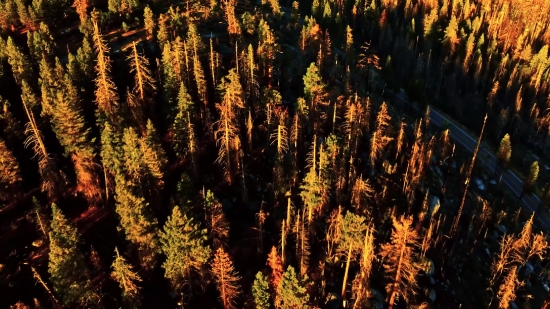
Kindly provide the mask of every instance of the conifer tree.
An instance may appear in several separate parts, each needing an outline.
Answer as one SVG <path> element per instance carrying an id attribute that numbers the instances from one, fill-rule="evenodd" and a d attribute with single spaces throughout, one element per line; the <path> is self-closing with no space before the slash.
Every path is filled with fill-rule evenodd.
<path id="1" fill-rule="evenodd" d="M 115 248 L 115 252 L 116 254 L 115 259 L 112 264 L 112 271 L 111 276 L 119 285 L 122 291 L 123 302 L 126 306 L 131 307 L 135 307 L 139 305 L 140 301 L 140 288 L 137 284 L 143 280 L 140 277 L 136 272 L 132 270 L 132 266 L 128 263 L 124 257 L 119 254 L 118 248 Z"/>
<path id="2" fill-rule="evenodd" d="M 19 192 L 22 180 L 21 174 L 18 162 L 11 152 L 7 147 L 4 141 L 0 137 L 0 171 L 3 171 L 0 174 L 0 200 L 6 201 L 15 194 Z"/>
<path id="3" fill-rule="evenodd" d="M 523 282 L 519 281 L 517 271 L 517 267 L 513 265 L 510 269 L 502 284 L 500 285 L 499 290 L 497 295 L 500 300 L 499 303 L 499 309 L 506 309 L 510 307 L 510 302 L 514 301 L 516 297 L 516 293 L 517 289 L 523 286 Z"/>
<path id="4" fill-rule="evenodd" d="M 524 181 L 523 188 L 521 193 L 519 197 L 519 200 L 521 200 L 525 194 L 529 194 L 533 193 L 536 187 L 536 182 L 538 178 L 539 170 L 539 166 L 538 161 L 534 161 L 530 167 L 530 171 L 527 177 Z"/>
<path id="5" fill-rule="evenodd" d="M 27 137 L 24 143 L 25 148 L 31 146 L 38 161 L 39 172 L 42 178 L 41 187 L 42 191 L 47 193 L 49 196 L 53 196 L 56 190 L 57 176 L 53 162 L 46 148 L 42 134 L 38 127 L 32 108 L 36 106 L 37 104 L 35 96 L 30 87 L 24 79 L 21 85 L 22 94 L 21 96 L 24 109 L 29 121 L 25 127 L 25 134 Z"/>
<path id="6" fill-rule="evenodd" d="M 411 296 L 414 295 L 414 291 L 417 287 L 416 278 L 420 270 L 416 260 L 416 256 L 415 249 L 419 246 L 417 233 L 412 227 L 412 217 L 402 217 L 399 220 L 393 217 L 393 229 L 390 243 L 383 244 L 380 253 L 382 257 L 385 274 L 389 281 L 386 287 L 387 293 L 387 301 L 390 309 L 394 306 L 395 300 L 398 295 L 402 296 L 405 300 L 409 301 Z"/>
<path id="7" fill-rule="evenodd" d="M 174 64 L 175 59 L 173 59 L 172 54 L 172 46 L 170 42 L 166 42 L 163 48 L 161 61 L 162 65 L 162 78 L 163 92 L 164 100 L 168 107 L 166 113 L 170 114 L 172 108 L 172 104 L 173 98 L 176 94 L 177 88 L 177 81 L 178 75 L 176 75 L 176 68 Z M 176 46 L 173 47 L 176 48 Z"/>
<path id="8" fill-rule="evenodd" d="M 133 42 L 132 54 L 127 57 L 127 59 L 130 63 L 130 73 L 134 73 L 135 77 L 134 88 L 134 92 L 136 92 L 139 98 L 142 102 L 145 100 L 147 93 L 151 94 L 152 91 L 156 90 L 156 87 L 154 83 L 154 79 L 151 72 L 147 66 L 148 60 L 143 55 L 138 54 L 135 42 Z"/>
<path id="9" fill-rule="evenodd" d="M 32 70 L 32 66 L 27 57 L 21 50 L 13 41 L 11 37 L 8 37 L 6 45 L 5 53 L 7 57 L 8 62 L 10 65 L 16 82 L 21 85 L 24 80 L 29 80 L 33 73 Z"/>
<path id="10" fill-rule="evenodd" d="M 228 24 L 228 33 L 233 37 L 235 37 L 241 33 L 240 24 L 236 16 L 235 9 L 236 0 L 224 0 L 223 3 L 223 8 L 225 13 L 225 17 Z"/>
<path id="11" fill-rule="evenodd" d="M 275 308 L 282 309 L 297 309 L 308 308 L 309 296 L 306 289 L 303 284 L 297 277 L 294 269 L 292 266 L 288 266 L 281 279 L 281 282 L 276 291 L 275 303 Z"/>
<path id="12" fill-rule="evenodd" d="M 114 192 L 115 184 L 114 177 L 118 174 L 122 175 L 123 173 L 124 161 L 122 147 L 122 137 L 107 121 L 101 133 L 101 147 L 100 154 L 103 167 L 106 190 L 106 200 L 109 196 L 109 192 Z"/>
<path id="13" fill-rule="evenodd" d="M 270 296 L 268 290 L 269 287 L 267 279 L 260 270 L 256 275 L 252 287 L 252 295 L 254 300 L 255 308 L 258 309 L 270 309 Z"/>
<path id="14" fill-rule="evenodd" d="M 206 221 L 209 228 L 211 237 L 213 240 L 214 248 L 217 248 L 226 244 L 229 237 L 229 223 L 225 217 L 222 207 L 222 205 L 210 190 L 208 190 L 205 197 L 204 204 Z"/>
<path id="15" fill-rule="evenodd" d="M 217 163 L 223 166 L 227 182 L 231 185 L 232 179 L 232 168 L 234 162 L 238 160 L 237 155 L 237 148 L 234 146 L 240 144 L 240 140 L 238 132 L 237 112 L 236 108 L 244 108 L 243 95 L 242 87 L 239 80 L 239 76 L 233 68 L 226 77 L 222 81 L 219 88 L 222 92 L 222 103 L 215 105 L 220 114 L 219 120 L 215 123 L 216 127 L 215 135 L 217 144 L 219 148 Z"/>
<path id="16" fill-rule="evenodd" d="M 91 285 L 83 254 L 79 251 L 80 236 L 76 228 L 72 226 L 55 204 L 51 204 L 52 212 L 51 230 L 49 234 L 50 246 L 48 269 L 53 286 L 54 291 L 64 305 L 69 307 L 74 306 L 95 307 L 100 305 L 100 298 L 93 289 Z"/>
<path id="17" fill-rule="evenodd" d="M 99 31 L 98 24 L 94 21 L 93 25 L 94 29 L 93 36 L 94 45 L 97 56 L 95 69 L 97 76 L 95 80 L 96 87 L 95 96 L 95 100 L 98 106 L 99 111 L 109 118 L 113 117 L 115 113 L 119 98 L 117 92 L 116 87 L 110 76 L 111 72 L 111 66 L 109 54 L 109 49 L 103 37 Z"/>
<path id="18" fill-rule="evenodd" d="M 155 23 L 154 15 L 152 11 L 149 6 L 150 5 L 146 5 L 144 9 L 144 13 L 143 22 L 148 35 L 148 39 L 153 38 L 154 35 Z"/>
<path id="19" fill-rule="evenodd" d="M 87 10 L 89 5 L 88 0 L 75 0 L 73 3 L 72 7 L 75 8 L 76 13 L 79 15 L 79 18 L 82 24 L 87 18 Z"/>
<path id="20" fill-rule="evenodd" d="M 86 124 L 83 116 L 78 93 L 69 76 L 65 75 L 63 84 L 65 89 L 58 92 L 55 101 L 55 107 L 52 111 L 52 122 L 54 130 L 60 143 L 65 149 L 65 153 L 73 162 L 77 176 L 77 191 L 81 192 L 91 202 L 97 202 L 101 200 L 102 190 L 99 182 L 97 178 L 97 163 L 95 159 L 95 151 L 92 144 L 89 139 L 90 133 L 90 129 L 86 128 Z"/>
<path id="21" fill-rule="evenodd" d="M 384 102 L 381 106 L 376 118 L 376 131 L 372 134 L 370 146 L 371 147 L 370 154 L 370 160 L 371 168 L 374 168 L 376 163 L 380 159 L 383 154 L 385 149 L 388 144 L 392 139 L 391 137 L 387 136 L 388 129 L 391 125 L 391 116 L 389 115 L 386 103 Z"/>
<path id="22" fill-rule="evenodd" d="M 173 139 L 173 148 L 178 156 L 182 156 L 189 153 L 193 156 L 193 152 L 197 150 L 196 147 L 195 133 L 193 129 L 193 125 L 190 121 L 194 114 L 193 102 L 183 82 L 180 85 L 179 93 L 177 99 L 176 115 L 172 127 L 174 136 Z"/>
<path id="23" fill-rule="evenodd" d="M 217 289 L 220 294 L 220 300 L 224 309 L 230 309 L 235 308 L 235 300 L 240 294 L 240 286 L 238 282 L 240 278 L 234 268 L 232 260 L 226 252 L 221 247 L 216 250 L 212 264 L 212 273 L 217 286 Z"/>
<path id="24" fill-rule="evenodd" d="M 363 301 L 367 299 L 364 296 L 366 288 L 369 286 L 369 280 L 373 266 L 373 263 L 375 259 L 375 252 L 374 237 L 373 233 L 374 231 L 372 227 L 368 227 L 365 233 L 364 242 L 361 255 L 360 266 L 360 273 L 356 277 L 352 286 L 352 290 L 355 297 L 355 301 L 353 307 L 355 309 L 358 305 L 361 308 Z"/>
<path id="25" fill-rule="evenodd" d="M 116 188 L 115 186 L 116 200 L 116 211 L 120 218 L 120 227 L 124 232 L 128 241 L 135 246 L 138 251 L 141 265 L 147 270 L 152 269 L 156 260 L 159 247 L 157 235 L 158 231 L 158 224 L 156 219 L 151 213 L 149 203 L 146 202 L 140 187 L 132 183 L 132 181 L 123 175 L 118 174 L 115 178 Z"/>
<path id="26" fill-rule="evenodd" d="M 328 104 L 325 101 L 326 95 L 326 84 L 322 81 L 320 73 L 318 68 L 315 63 L 311 63 L 307 70 L 306 74 L 303 78 L 304 84 L 304 96 L 308 103 L 309 109 L 311 114 L 310 119 L 314 126 L 320 125 L 319 113 L 323 112 L 318 108 L 318 104 L 319 105 L 323 106 Z M 315 130 L 316 134 L 319 130 Z"/>
<path id="27" fill-rule="evenodd" d="M 165 276 L 170 282 L 175 291 L 179 291 L 183 287 L 186 282 L 190 282 L 192 271 L 202 274 L 203 269 L 209 258 L 211 253 L 210 247 L 205 244 L 207 237 L 207 231 L 200 228 L 198 224 L 194 222 L 193 218 L 186 215 L 181 212 L 178 206 L 173 208 L 172 212 L 159 235 L 160 239 L 162 252 L 167 257 L 162 266 L 165 271 Z"/>
<path id="28" fill-rule="evenodd" d="M 505 170 L 506 170 L 510 162 L 512 151 L 511 143 L 509 134 L 506 134 L 502 139 L 500 143 L 497 155 L 497 169 L 499 168 L 504 171 Z M 501 172 L 501 176 L 500 179 L 502 177 L 502 170 Z"/>
<path id="29" fill-rule="evenodd" d="M 278 288 L 281 283 L 282 278 L 283 274 L 283 266 L 279 255 L 275 246 L 273 246 L 269 254 L 267 263 L 271 269 L 271 273 L 269 279 L 271 286 L 272 291 L 278 291 Z"/>

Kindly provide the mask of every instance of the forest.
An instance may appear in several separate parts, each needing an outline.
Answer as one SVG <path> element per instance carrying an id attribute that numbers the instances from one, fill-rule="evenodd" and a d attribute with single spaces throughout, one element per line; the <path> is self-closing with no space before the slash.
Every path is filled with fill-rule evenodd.
<path id="1" fill-rule="evenodd" d="M 267 309 L 326 308 L 550 308 L 549 220 L 550 192 L 550 155 L 547 140 L 550 133 L 550 0 L 297 0 L 167 0 L 0 0 L 0 308 L 236 308 Z M 468 147 L 453 137 L 452 126 L 467 131 L 475 147 Z M 505 179 L 510 172 L 523 182 L 513 190 Z M 447 115 L 442 125 L 431 120 L 434 113 Z"/>

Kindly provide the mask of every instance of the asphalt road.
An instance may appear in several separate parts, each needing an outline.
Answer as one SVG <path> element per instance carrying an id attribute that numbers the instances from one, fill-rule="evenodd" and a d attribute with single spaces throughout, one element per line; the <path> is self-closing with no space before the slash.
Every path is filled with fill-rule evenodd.
<path id="1" fill-rule="evenodd" d="M 446 124 L 454 140 L 473 153 L 476 146 L 477 142 L 472 136 L 434 109 L 430 109 L 430 122 L 440 127 Z M 523 187 L 523 181 L 514 173 L 510 170 L 505 170 L 502 176 L 502 183 L 508 187 L 518 198 L 522 191 Z M 478 159 L 481 155 L 483 158 L 483 162 L 490 170 L 494 172 L 497 165 L 497 160 L 494 154 L 481 145 L 478 154 Z M 533 212 L 534 212 L 540 203 L 540 199 L 534 194 L 525 194 L 521 201 L 521 205 L 525 208 Z M 550 228 L 550 218 L 546 207 L 542 206 L 536 219 L 541 223 L 543 227 L 547 229 Z M 401 94 L 394 94 L 397 98 L 408 104 L 407 98 L 403 98 Z"/>

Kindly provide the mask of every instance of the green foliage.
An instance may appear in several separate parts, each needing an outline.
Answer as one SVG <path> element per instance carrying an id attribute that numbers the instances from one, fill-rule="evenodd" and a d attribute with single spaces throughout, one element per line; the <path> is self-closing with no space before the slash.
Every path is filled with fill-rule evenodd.
<path id="1" fill-rule="evenodd" d="M 172 211 L 172 215 L 168 219 L 159 235 L 160 239 L 162 252 L 167 257 L 162 266 L 165 270 L 165 277 L 169 280 L 176 291 L 180 289 L 185 284 L 185 280 L 189 280 L 193 270 L 202 274 L 203 266 L 207 263 L 211 253 L 210 247 L 205 244 L 207 237 L 207 233 L 206 229 L 201 229 L 198 223 L 195 223 L 192 217 L 189 217 L 181 212 L 177 205 Z"/>
<path id="2" fill-rule="evenodd" d="M 538 178 L 539 170 L 539 165 L 538 161 L 534 161 L 531 166 L 529 174 L 525 180 L 524 182 L 524 186 L 523 193 L 525 193 L 529 194 L 534 192 L 536 187 L 536 182 Z"/>
<path id="3" fill-rule="evenodd" d="M 322 100 L 325 93 L 326 86 L 322 79 L 318 68 L 315 63 L 311 63 L 307 70 L 306 74 L 303 78 L 304 84 L 304 92 L 305 98 L 316 103 L 317 100 Z"/>
<path id="4" fill-rule="evenodd" d="M 260 270 L 256 275 L 252 287 L 252 295 L 254 300 L 255 308 L 258 309 L 270 309 L 270 300 L 269 302 L 270 295 L 268 290 L 269 286 L 267 278 Z"/>
<path id="5" fill-rule="evenodd" d="M 347 253 L 351 244 L 352 248 L 352 253 L 358 254 L 361 252 L 363 244 L 363 239 L 365 232 L 367 228 L 366 219 L 364 216 L 357 215 L 349 211 L 347 211 L 343 219 L 339 237 L 338 250 L 342 253 Z"/>
<path id="6" fill-rule="evenodd" d="M 78 305 L 86 307 L 96 307 L 100 302 L 99 297 L 93 289 L 90 283 L 89 276 L 83 254 L 79 251 L 80 236 L 76 228 L 72 226 L 55 204 L 51 204 L 52 212 L 51 230 L 49 234 L 50 246 L 48 269 L 55 293 L 58 295 L 64 306 L 71 307 Z"/>
<path id="7" fill-rule="evenodd" d="M 148 204 L 143 196 L 142 190 L 136 185 L 125 177 L 119 174 L 115 179 L 116 186 L 115 190 L 116 196 L 116 211 L 120 218 L 120 228 L 124 231 L 127 240 L 137 247 L 140 257 L 141 265 L 147 269 L 151 269 L 154 265 L 159 248 L 157 235 L 158 231 L 158 224 L 156 219 L 152 214 Z"/>
<path id="8" fill-rule="evenodd" d="M 13 193 L 17 192 L 21 184 L 22 180 L 21 174 L 18 162 L 11 152 L 7 147 L 4 141 L 0 137 L 0 171 L 2 171 L 0 174 L 0 200 L 7 200 Z"/>
<path id="9" fill-rule="evenodd" d="M 140 298 L 139 292 L 140 288 L 135 284 L 143 281 L 138 274 L 132 270 L 132 266 L 128 263 L 124 257 L 120 255 L 117 248 L 114 249 L 116 254 L 115 259 L 112 264 L 112 271 L 111 276 L 119 285 L 122 291 L 122 296 L 124 304 L 129 308 L 134 308 L 139 306 Z"/>
<path id="10" fill-rule="evenodd" d="M 144 13 L 143 20 L 144 26 L 150 38 L 154 35 L 155 25 L 154 15 L 152 11 L 149 6 L 150 5 L 146 5 L 144 9 Z"/>
<path id="11" fill-rule="evenodd" d="M 507 168 L 510 162 L 512 151 L 511 143 L 509 134 L 506 134 L 501 140 L 497 155 L 498 161 L 500 166 L 504 168 Z"/>
<path id="12" fill-rule="evenodd" d="M 31 64 L 28 60 L 28 58 L 21 50 L 13 41 L 11 37 L 8 37 L 6 47 L 6 52 L 7 58 L 14 76 L 17 83 L 21 84 L 24 79 L 28 79 L 32 74 L 32 68 Z"/>
<path id="13" fill-rule="evenodd" d="M 295 309 L 306 308 L 308 307 L 309 297 L 307 290 L 304 285 L 297 277 L 294 269 L 292 266 L 288 266 L 286 271 L 283 273 L 282 282 L 277 286 L 276 292 L 275 307 L 281 309 Z"/>

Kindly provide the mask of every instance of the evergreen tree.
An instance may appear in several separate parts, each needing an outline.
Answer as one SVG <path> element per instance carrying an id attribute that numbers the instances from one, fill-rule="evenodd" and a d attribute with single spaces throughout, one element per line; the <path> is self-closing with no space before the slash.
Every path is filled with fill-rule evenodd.
<path id="1" fill-rule="evenodd" d="M 416 278 L 420 270 L 416 257 L 415 249 L 419 247 L 418 236 L 412 226 L 412 217 L 403 217 L 398 220 L 393 217 L 393 229 L 390 242 L 382 245 L 380 254 L 382 257 L 385 274 L 389 281 L 386 287 L 387 293 L 387 301 L 390 309 L 394 306 L 395 300 L 398 295 L 402 296 L 408 302 L 417 287 Z"/>
<path id="2" fill-rule="evenodd" d="M 66 75 L 63 83 L 65 87 L 64 91 L 58 91 L 55 100 L 55 107 L 52 111 L 52 122 L 54 131 L 60 143 L 65 149 L 65 153 L 73 162 L 77 177 L 77 191 L 81 192 L 91 202 L 98 202 L 101 198 L 102 192 L 99 181 L 97 177 L 97 163 L 95 158 L 96 154 L 93 145 L 90 141 L 90 129 L 86 125 L 80 105 L 78 93 L 69 76 Z"/>
<path id="3" fill-rule="evenodd" d="M 172 209 L 172 215 L 168 217 L 163 229 L 159 234 L 162 251 L 166 257 L 166 259 L 162 266 L 165 271 L 165 277 L 169 280 L 176 291 L 180 290 L 187 281 L 191 280 L 191 275 L 192 271 L 202 274 L 203 269 L 209 258 L 211 253 L 210 247 L 205 244 L 207 237 L 207 231 L 194 222 L 193 218 L 181 213 L 180 208 L 177 206 Z"/>
<path id="4" fill-rule="evenodd" d="M 101 147 L 100 154 L 103 167 L 106 190 L 106 198 L 109 199 L 109 192 L 114 192 L 114 179 L 115 175 L 123 173 L 124 161 L 122 147 L 122 138 L 110 124 L 109 122 L 106 122 L 101 134 Z"/>
<path id="5" fill-rule="evenodd" d="M 28 58 L 21 50 L 13 41 L 11 37 L 8 37 L 6 45 L 5 53 L 7 57 L 8 62 L 10 65 L 16 82 L 20 85 L 24 80 L 28 80 L 32 75 L 32 68 L 31 64 L 28 60 Z"/>
<path id="6" fill-rule="evenodd" d="M 147 66 L 149 60 L 143 56 L 138 54 L 135 42 L 133 44 L 132 54 L 127 57 L 127 59 L 130 63 L 130 73 L 134 73 L 135 77 L 134 87 L 134 91 L 142 102 L 146 99 L 146 94 L 152 94 L 152 91 L 156 90 L 155 82 L 152 76 L 151 72 Z"/>
<path id="7" fill-rule="evenodd" d="M 154 37 L 154 31 L 156 26 L 155 24 L 155 20 L 154 15 L 152 11 L 149 6 L 150 5 L 146 5 L 144 9 L 144 15 L 143 20 L 144 26 L 147 32 L 148 36 L 149 39 Z"/>
<path id="8" fill-rule="evenodd" d="M 538 178 L 539 170 L 539 166 L 538 161 L 534 161 L 530 167 L 530 171 L 527 177 L 524 181 L 523 188 L 519 198 L 521 200 L 525 194 L 530 194 L 534 192 L 536 187 L 536 182 Z"/>
<path id="9" fill-rule="evenodd" d="M 115 248 L 115 252 L 116 254 L 115 259 L 112 264 L 112 271 L 111 276 L 119 285 L 122 291 L 123 304 L 129 308 L 138 306 L 140 302 L 140 287 L 136 284 L 142 281 L 142 280 L 138 274 L 132 270 L 132 266 L 128 263 L 124 257 L 119 254 L 118 248 Z"/>
<path id="10" fill-rule="evenodd" d="M 500 169 L 505 170 L 508 168 L 510 162 L 512 151 L 510 138 L 509 134 L 506 134 L 502 139 L 500 143 L 497 155 L 497 171 L 500 167 Z M 501 177 L 502 175 L 502 170 L 501 172 Z"/>
<path id="11" fill-rule="evenodd" d="M 115 179 L 116 187 L 115 186 L 116 200 L 116 211 L 120 218 L 120 229 L 124 231 L 127 240 L 134 245 L 138 251 L 142 267 L 148 270 L 152 269 L 156 261 L 159 245 L 157 236 L 158 230 L 158 224 L 156 219 L 152 214 L 149 205 L 145 200 L 141 188 L 133 183 L 123 175 L 118 174 Z"/>
<path id="12" fill-rule="evenodd" d="M 16 159 L 11 152 L 7 147 L 4 141 L 0 137 L 0 171 L 3 171 L 0 174 L 0 200 L 6 201 L 13 197 L 13 195 L 19 192 L 21 185 L 22 179 L 20 170 L 19 165 Z"/>
<path id="13" fill-rule="evenodd" d="M 281 284 L 277 287 L 276 294 L 275 303 L 275 307 L 279 309 L 295 309 L 308 308 L 309 296 L 307 290 L 304 286 L 303 282 L 300 282 L 296 276 L 295 270 L 292 266 L 288 266 L 282 277 Z"/>
<path id="14" fill-rule="evenodd" d="M 258 309 L 270 309 L 270 302 L 269 300 L 270 296 L 268 290 L 269 287 L 267 279 L 260 270 L 256 275 L 252 287 L 252 295 L 254 300 L 255 308 Z"/>
<path id="15" fill-rule="evenodd" d="M 240 278 L 234 269 L 232 260 L 226 252 L 221 247 L 216 250 L 212 264 L 212 273 L 217 286 L 218 291 L 220 294 L 220 300 L 224 309 L 230 309 L 235 308 L 235 300 L 240 294 L 240 286 L 238 282 Z"/>
<path id="16" fill-rule="evenodd" d="M 51 230 L 49 234 L 50 246 L 48 269 L 55 293 L 58 295 L 64 306 L 71 307 L 75 306 L 92 307 L 97 307 L 100 302 L 100 298 L 93 289 L 90 282 L 85 260 L 83 254 L 79 251 L 80 236 L 76 228 L 72 226 L 55 204 L 52 204 L 52 213 Z"/>
<path id="17" fill-rule="evenodd" d="M 226 244 L 229 237 L 229 222 L 227 221 L 223 211 L 222 205 L 210 190 L 208 190 L 205 197 L 204 204 L 206 221 L 208 226 L 210 230 L 211 237 L 213 240 L 214 248 L 217 248 Z"/>
<path id="18" fill-rule="evenodd" d="M 97 54 L 95 70 L 97 75 L 95 82 L 96 86 L 95 99 L 102 116 L 114 120 L 114 116 L 116 112 L 116 108 L 119 100 L 115 85 L 111 78 L 111 67 L 109 53 L 109 49 L 105 41 L 98 28 L 97 22 L 94 22 L 94 31 L 93 35 L 94 45 Z"/>
<path id="19" fill-rule="evenodd" d="M 239 76 L 233 68 L 226 77 L 222 81 L 219 88 L 222 92 L 222 103 L 215 105 L 220 114 L 219 120 L 215 123 L 216 127 L 215 136 L 219 148 L 218 155 L 216 162 L 223 166 L 227 182 L 231 185 L 232 179 L 232 175 L 233 163 L 238 160 L 237 155 L 238 145 L 240 145 L 237 112 L 236 108 L 244 108 L 243 93 L 242 87 L 239 80 Z"/>
<path id="20" fill-rule="evenodd" d="M 46 148 L 42 134 L 39 128 L 32 109 L 38 105 L 36 98 L 31 88 L 24 79 L 21 85 L 22 92 L 21 97 L 25 112 L 29 121 L 25 127 L 25 134 L 27 137 L 24 143 L 24 147 L 32 147 L 34 153 L 38 161 L 39 172 L 42 178 L 41 187 L 42 191 L 47 193 L 51 197 L 55 195 L 57 182 L 57 175 L 55 171 L 55 165 Z"/>

